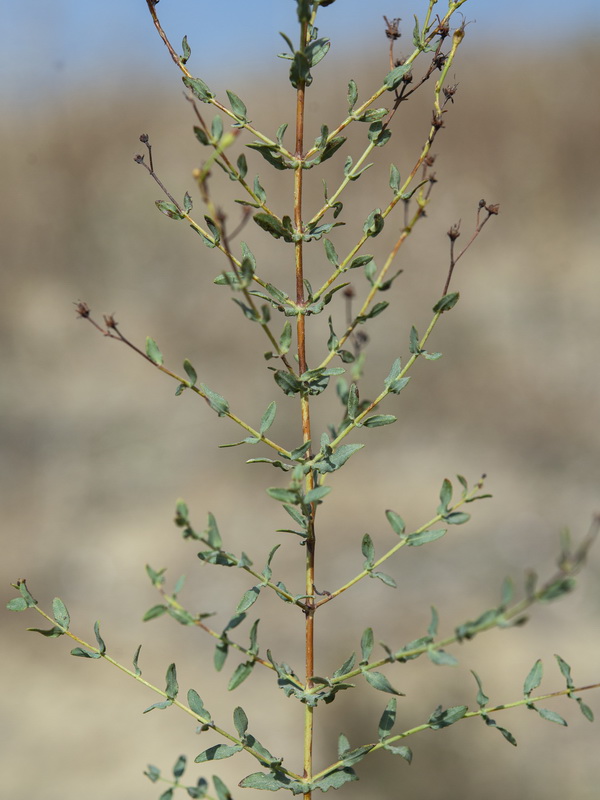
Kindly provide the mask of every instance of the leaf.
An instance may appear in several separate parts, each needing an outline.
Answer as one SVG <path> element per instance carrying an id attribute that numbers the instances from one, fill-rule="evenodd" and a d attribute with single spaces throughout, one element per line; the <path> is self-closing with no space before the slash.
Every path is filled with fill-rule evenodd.
<path id="1" fill-rule="evenodd" d="M 523 690 L 526 697 L 529 697 L 533 689 L 537 688 L 541 682 L 543 674 L 543 665 L 541 659 L 538 659 L 531 669 L 525 681 Z"/>
<path id="2" fill-rule="evenodd" d="M 247 679 L 252 672 L 255 664 L 254 660 L 253 661 L 244 662 L 238 665 L 228 683 L 228 691 L 232 691 L 238 687 L 243 681 Z"/>
<path id="3" fill-rule="evenodd" d="M 398 419 L 393 415 L 374 415 L 364 420 L 363 425 L 364 427 L 371 428 L 383 426 L 392 424 Z"/>
<path id="4" fill-rule="evenodd" d="M 232 110 L 236 116 L 245 122 L 247 119 L 247 109 L 245 105 L 237 95 L 229 90 L 226 90 L 231 106 Z"/>
<path id="5" fill-rule="evenodd" d="M 440 493 L 440 503 L 437 510 L 439 514 L 444 514 L 447 512 L 448 506 L 451 501 L 452 497 L 452 484 L 448 479 L 444 479 Z"/>
<path id="6" fill-rule="evenodd" d="M 146 612 L 143 617 L 141 621 L 148 621 L 156 618 L 163 615 L 167 610 L 167 606 L 163 605 L 155 605 Z"/>
<path id="7" fill-rule="evenodd" d="M 194 760 L 197 763 L 202 763 L 210 761 L 225 759 L 234 755 L 243 749 L 241 745 L 231 745 L 219 744 L 211 747 L 199 754 Z"/>
<path id="8" fill-rule="evenodd" d="M 352 769 L 348 767 L 344 767 L 343 769 L 339 768 L 326 775 L 322 778 L 311 783 L 311 788 L 325 792 L 330 788 L 338 789 L 347 782 L 358 780 L 358 778 Z"/>
<path id="9" fill-rule="evenodd" d="M 457 291 L 446 295 L 437 302 L 433 308 L 434 313 L 442 313 L 454 307 L 458 301 L 460 295 Z"/>
<path id="10" fill-rule="evenodd" d="M 258 598 L 260 591 L 260 587 L 255 586 L 250 589 L 246 591 L 236 608 L 235 614 L 242 613 L 246 611 L 255 603 Z"/>
<path id="11" fill-rule="evenodd" d="M 334 453 L 325 457 L 321 460 L 316 462 L 314 466 L 315 470 L 321 473 L 326 473 L 335 471 L 343 466 L 350 457 L 364 446 L 363 444 L 349 444 L 347 445 L 340 445 Z"/>
<path id="12" fill-rule="evenodd" d="M 82 657 L 86 658 L 97 659 L 101 657 L 99 653 L 91 652 L 79 647 L 77 647 L 71 650 L 70 654 L 77 657 Z"/>
<path id="13" fill-rule="evenodd" d="M 183 363 L 184 369 L 190 381 L 191 386 L 195 386 L 197 379 L 197 375 L 196 371 L 188 359 L 185 359 Z"/>
<path id="14" fill-rule="evenodd" d="M 590 707 L 583 702 L 581 698 L 577 697 L 576 700 L 582 713 L 590 722 L 594 722 L 594 715 Z"/>
<path id="15" fill-rule="evenodd" d="M 430 717 L 428 721 L 432 730 L 436 730 L 450 726 L 464 717 L 468 710 L 468 706 L 459 706 L 453 707 L 443 710 L 441 706 L 438 707 Z"/>
<path id="16" fill-rule="evenodd" d="M 439 619 L 439 616 L 436 608 L 433 605 L 431 608 L 431 621 L 428 630 L 428 636 L 433 638 L 437 635 Z"/>
<path id="17" fill-rule="evenodd" d="M 191 49 L 188 42 L 187 35 L 184 35 L 182 42 L 182 48 L 183 54 L 180 58 L 180 63 L 183 64 L 187 63 L 191 55 Z"/>
<path id="18" fill-rule="evenodd" d="M 409 764 L 412 762 L 412 752 L 410 748 L 406 746 L 401 746 L 399 747 L 388 744 L 384 744 L 384 749 L 394 754 L 399 755 Z"/>
<path id="19" fill-rule="evenodd" d="M 155 205 L 160 211 L 171 219 L 180 220 L 184 218 L 183 214 L 177 206 L 173 203 L 165 201 L 155 201 Z"/>
<path id="20" fill-rule="evenodd" d="M 240 738 L 243 738 L 247 731 L 248 727 L 248 719 L 246 714 L 241 707 L 237 707 L 234 709 L 233 716 L 234 724 Z"/>
<path id="21" fill-rule="evenodd" d="M 397 588 L 397 584 L 395 580 L 390 576 L 385 573 L 378 571 L 372 571 L 368 574 L 370 578 L 378 579 L 388 586 L 392 588 Z"/>
<path id="22" fill-rule="evenodd" d="M 389 184 L 391 189 L 397 194 L 400 190 L 400 174 L 398 168 L 392 163 L 390 169 L 390 173 Z"/>
<path id="23" fill-rule="evenodd" d="M 306 504 L 318 503 L 326 496 L 332 491 L 332 487 L 326 486 L 318 486 L 306 493 L 303 502 Z"/>
<path id="24" fill-rule="evenodd" d="M 155 364 L 159 366 L 163 364 L 163 356 L 156 343 L 149 335 L 146 339 L 146 354 L 149 359 Z"/>
<path id="25" fill-rule="evenodd" d="M 10 600 L 7 604 L 7 609 L 13 611 L 17 612 L 26 610 L 28 607 L 26 600 L 22 597 L 18 597 Z"/>
<path id="26" fill-rule="evenodd" d="M 187 762 L 187 759 L 185 755 L 180 755 L 177 760 L 173 768 L 173 774 L 176 779 L 178 779 L 184 774 Z"/>
<path id="27" fill-rule="evenodd" d="M 348 87 L 347 93 L 348 107 L 348 113 L 350 114 L 355 106 L 358 99 L 358 93 L 357 86 L 354 80 L 350 80 Z"/>
<path id="28" fill-rule="evenodd" d="M 142 672 L 138 665 L 138 661 L 141 650 L 142 645 L 140 644 L 137 649 L 134 655 L 133 661 L 133 665 L 136 676 L 141 676 Z"/>
<path id="29" fill-rule="evenodd" d="M 378 690 L 396 695 L 402 695 L 402 693 L 393 688 L 386 676 L 381 673 L 374 671 L 363 671 L 363 675 L 369 684 Z"/>
<path id="30" fill-rule="evenodd" d="M 567 688 L 572 689 L 574 688 L 574 684 L 571 675 L 571 666 L 558 655 L 556 653 L 555 656 L 561 672 L 566 681 Z"/>
<path id="31" fill-rule="evenodd" d="M 407 63 L 396 67 L 387 74 L 384 80 L 384 84 L 390 92 L 398 87 L 407 73 L 411 70 L 411 64 Z"/>
<path id="32" fill-rule="evenodd" d="M 182 79 L 185 86 L 189 88 L 195 96 L 203 102 L 210 102 L 210 100 L 214 98 L 214 95 L 205 82 L 198 78 L 192 78 L 184 75 Z"/>
<path id="33" fill-rule="evenodd" d="M 106 646 L 100 634 L 99 624 L 97 620 L 94 625 L 94 631 L 99 651 L 102 656 L 106 651 Z"/>
<path id="34" fill-rule="evenodd" d="M 387 519 L 393 530 L 396 534 L 400 536 L 404 534 L 405 530 L 405 524 L 403 520 L 397 513 L 392 510 L 387 509 L 385 513 Z"/>
<path id="35" fill-rule="evenodd" d="M 168 697 L 168 698 L 172 700 L 176 698 L 179 690 L 176 673 L 176 665 L 173 663 L 168 666 L 166 677 L 166 687 L 165 691 Z"/>
<path id="36" fill-rule="evenodd" d="M 229 412 L 229 404 L 221 395 L 211 390 L 204 384 L 199 385 L 203 395 L 211 408 L 216 411 L 219 417 L 223 416 Z"/>
<path id="37" fill-rule="evenodd" d="M 217 795 L 218 800 L 232 800 L 231 794 L 227 787 L 221 779 L 217 776 L 213 776 L 213 782 Z"/>
<path id="38" fill-rule="evenodd" d="M 218 528 L 216 520 L 213 514 L 209 511 L 208 516 L 208 523 L 204 534 L 210 545 L 213 549 L 219 549 L 222 544 L 222 540 Z"/>
<path id="39" fill-rule="evenodd" d="M 362 635 L 361 640 L 361 647 L 362 659 L 361 663 L 367 663 L 370 656 L 373 648 L 374 642 L 373 631 L 371 627 L 366 628 Z"/>
<path id="40" fill-rule="evenodd" d="M 458 660 L 452 655 L 442 650 L 432 649 L 428 649 L 427 654 L 432 663 L 442 666 L 455 666 L 458 664 Z"/>
<path id="41" fill-rule="evenodd" d="M 327 53 L 330 47 L 330 40 L 323 38 L 311 41 L 306 48 L 305 53 L 310 67 L 313 67 L 323 59 Z"/>
<path id="42" fill-rule="evenodd" d="M 333 677 L 336 678 L 340 677 L 346 674 L 351 671 L 354 665 L 355 661 L 355 654 L 353 653 L 344 663 L 342 666 L 333 673 Z"/>
<path id="43" fill-rule="evenodd" d="M 557 713 L 553 711 L 548 709 L 535 707 L 535 709 L 542 718 L 547 720 L 558 724 L 563 726 L 567 726 L 567 722 L 562 716 Z"/>
<path id="44" fill-rule="evenodd" d="M 201 721 L 211 721 L 211 715 L 204 706 L 203 702 L 196 690 L 190 689 L 187 694 L 187 701 L 190 708 L 197 716 L 201 718 Z"/>
<path id="45" fill-rule="evenodd" d="M 480 708 L 485 707 L 489 701 L 489 697 L 484 693 L 481 681 L 479 677 L 475 671 L 471 670 L 471 674 L 472 673 L 477 683 L 478 687 L 478 691 L 476 700 Z"/>
<path id="46" fill-rule="evenodd" d="M 277 791 L 283 788 L 290 789 L 295 794 L 302 794 L 307 785 L 299 781 L 294 781 L 281 771 L 273 771 L 269 773 L 256 772 L 249 775 L 242 779 L 238 785 L 243 788 L 252 788 L 264 791 Z"/>
<path id="47" fill-rule="evenodd" d="M 53 601 L 53 616 L 58 625 L 67 630 L 69 630 L 70 622 L 70 616 L 68 611 L 62 600 L 56 597 Z"/>
<path id="48" fill-rule="evenodd" d="M 375 551 L 373 543 L 370 536 L 367 532 L 363 537 L 361 547 L 362 552 L 364 557 L 365 557 L 364 568 L 368 569 L 373 566 L 375 559 Z"/>
<path id="49" fill-rule="evenodd" d="M 407 537 L 407 546 L 419 546 L 436 540 L 442 537 L 446 533 L 446 529 L 436 529 L 434 530 L 428 530 L 412 534 Z"/>
<path id="50" fill-rule="evenodd" d="M 379 740 L 384 739 L 392 729 L 395 723 L 396 719 L 397 702 L 396 698 L 392 698 L 386 707 L 380 719 L 378 729 Z"/>
<path id="51" fill-rule="evenodd" d="M 259 431 L 262 436 L 271 426 L 275 418 L 276 414 L 277 407 L 275 401 L 272 401 L 267 408 L 261 419 Z"/>

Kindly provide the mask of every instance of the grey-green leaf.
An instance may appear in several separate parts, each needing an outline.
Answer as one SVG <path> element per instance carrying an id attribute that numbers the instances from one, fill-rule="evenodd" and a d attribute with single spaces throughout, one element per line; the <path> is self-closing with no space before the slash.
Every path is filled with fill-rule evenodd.
<path id="1" fill-rule="evenodd" d="M 163 356 L 156 343 L 149 335 L 146 339 L 146 354 L 149 359 L 154 363 L 159 366 L 163 364 Z"/>

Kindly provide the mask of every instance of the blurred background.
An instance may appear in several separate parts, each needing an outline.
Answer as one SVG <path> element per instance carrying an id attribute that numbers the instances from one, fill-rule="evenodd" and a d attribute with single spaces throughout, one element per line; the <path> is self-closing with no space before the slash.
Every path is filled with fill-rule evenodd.
<path id="1" fill-rule="evenodd" d="M 140 345 L 151 334 L 175 370 L 187 356 L 205 383 L 226 397 L 237 414 L 255 424 L 272 398 L 280 408 L 272 433 L 290 448 L 300 440 L 292 402 L 276 389 L 261 355 L 268 345 L 213 281 L 224 265 L 188 228 L 156 212 L 160 190 L 133 159 L 141 132 L 150 134 L 156 170 L 176 198 L 191 191 L 199 218 L 203 212 L 190 172 L 208 156 L 192 135 L 193 112 L 182 96 L 180 79 L 142 3 L 0 2 L 2 28 L 0 147 L 4 190 L 1 195 L 1 337 L 3 598 L 15 596 L 9 584 L 22 576 L 45 609 L 58 594 L 71 610 L 72 629 L 90 642 L 98 619 L 111 655 L 129 665 L 140 642 L 143 677 L 163 687 L 166 666 L 176 660 L 182 693 L 193 685 L 225 728 L 236 705 L 244 705 L 255 736 L 296 766 L 304 710 L 275 689 L 271 675 L 259 668 L 234 695 L 225 686 L 240 659 L 232 655 L 219 675 L 212 668 L 213 640 L 164 617 L 144 624 L 140 618 L 158 599 L 143 566 L 167 567 L 168 586 L 187 575 L 181 601 L 191 612 L 214 611 L 213 628 L 223 628 L 249 584 L 244 575 L 203 566 L 172 522 L 176 498 L 185 497 L 198 530 L 213 511 L 228 549 L 248 552 L 260 570 L 272 545 L 283 542 L 274 564 L 276 577 L 297 588 L 304 551 L 277 530 L 290 522 L 277 503 L 265 501 L 265 486 L 284 485 L 282 473 L 243 461 L 270 453 L 217 447 L 243 437 L 190 393 L 174 398 L 175 385 L 126 348 L 103 337 L 75 315 L 74 301 L 86 300 L 96 319 L 113 312 L 125 335 Z M 474 2 L 463 7 L 468 32 L 451 75 L 459 90 L 435 144 L 437 181 L 430 208 L 400 255 L 401 274 L 386 297 L 395 308 L 371 322 L 362 397 L 375 396 L 395 357 L 406 357 L 410 325 L 424 331 L 447 274 L 449 226 L 461 219 L 461 246 L 472 232 L 480 197 L 501 207 L 458 267 L 453 282 L 461 303 L 437 327 L 430 346 L 444 358 L 416 364 L 410 386 L 381 410 L 399 416 L 395 426 L 363 432 L 367 447 L 330 480 L 334 490 L 320 513 L 319 588 L 332 590 L 361 570 L 361 538 L 368 530 L 380 553 L 394 541 L 383 510 L 398 510 L 413 529 L 434 515 L 441 481 L 461 473 L 472 483 L 484 472 L 493 498 L 473 505 L 470 525 L 453 528 L 436 546 L 406 550 L 388 567 L 400 590 L 369 581 L 322 609 L 317 673 L 331 675 L 358 645 L 364 627 L 395 649 L 425 633 L 435 604 L 442 635 L 498 603 L 501 583 L 510 575 L 520 591 L 527 567 L 548 578 L 555 568 L 559 531 L 566 526 L 580 539 L 600 509 L 599 226 L 598 4 L 575 1 L 550 15 L 544 3 Z M 70 658 L 70 642 L 30 635 L 38 616 L 4 613 L 0 761 L 7 798 L 156 798 L 167 785 L 152 786 L 142 773 L 149 762 L 168 772 L 181 752 L 192 758 L 217 740 L 195 737 L 194 725 L 175 709 L 140 715 L 156 698 L 105 663 Z M 568 730 L 521 708 L 495 717 L 518 738 L 517 749 L 476 720 L 412 738 L 413 766 L 385 752 L 358 765 L 361 782 L 343 788 L 344 796 L 455 798 L 545 797 L 583 800 L 597 796 L 599 732 L 565 699 L 547 704 L 568 719 Z M 594 552 L 573 596 L 536 610 L 526 627 L 489 633 L 453 650 L 461 665 L 443 669 L 421 659 L 385 673 L 408 696 L 399 699 L 399 731 L 424 721 L 438 705 L 475 704 L 475 669 L 493 704 L 520 699 L 524 679 L 536 658 L 544 658 L 546 691 L 564 688 L 553 653 L 571 663 L 577 686 L 600 680 L 600 555 Z M 294 115 L 280 30 L 295 36 L 293 2 L 207 4 L 194 0 L 162 0 L 157 10 L 176 47 L 187 33 L 192 49 L 190 68 L 219 93 L 231 88 L 246 102 L 255 125 L 271 134 Z M 355 78 L 362 98 L 369 97 L 389 68 L 382 15 L 403 17 L 396 55 L 409 54 L 414 12 L 423 17 L 425 6 L 340 0 L 322 11 L 320 33 L 334 41 L 327 59 L 315 68 L 308 103 L 307 141 L 345 113 L 347 81 Z M 392 160 L 406 176 L 429 129 L 432 87 L 427 85 L 395 115 L 392 140 L 346 197 L 346 225 L 331 236 L 341 254 L 354 242 L 352 227 L 388 201 L 387 174 Z M 337 736 L 343 730 L 354 746 L 373 739 L 387 696 L 363 685 L 320 710 L 315 756 L 322 767 L 334 759 Z M 245 644 L 251 620 L 260 615 L 260 646 L 302 673 L 302 616 L 262 595 L 235 638 Z M 260 274 L 291 291 L 288 246 L 268 239 L 251 222 L 241 236 L 257 256 Z M 290 179 L 245 151 L 276 209 L 291 213 Z M 189 769 L 190 782 L 218 771 L 237 797 L 254 794 L 235 785 L 255 765 L 242 756 L 207 770 Z M 323 174 L 334 187 L 347 153 L 339 153 L 322 172 L 307 172 L 307 210 L 321 201 Z M 230 230 L 238 221 L 235 190 L 223 174 L 212 175 L 213 198 L 228 203 Z M 321 245 L 310 248 L 307 275 L 316 286 L 329 274 Z M 340 416 L 336 400 L 323 396 L 314 403 L 315 429 Z M 398 216 L 368 248 L 382 265 L 400 221 Z M 308 343 L 313 361 L 321 360 L 327 333 L 325 327 Z M 346 320 L 341 299 L 327 309 L 339 334 Z M 366 129 L 354 132 L 348 152 L 359 155 Z M 600 715 L 599 694 L 590 692 L 583 699 Z M 367 282 L 351 273 L 359 297 Z"/>

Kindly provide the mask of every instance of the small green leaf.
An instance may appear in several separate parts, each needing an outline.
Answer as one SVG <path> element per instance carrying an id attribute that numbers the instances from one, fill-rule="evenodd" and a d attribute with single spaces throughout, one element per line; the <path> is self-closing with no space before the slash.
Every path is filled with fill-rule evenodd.
<path id="1" fill-rule="evenodd" d="M 535 707 L 535 709 L 542 718 L 553 722 L 563 726 L 567 726 L 567 722 L 562 716 L 557 713 L 553 711 L 548 709 Z"/>
<path id="2" fill-rule="evenodd" d="M 94 625 L 94 631 L 99 651 L 102 656 L 106 651 L 106 647 L 105 643 L 100 634 L 99 626 L 99 622 L 97 620 Z"/>
<path id="3" fill-rule="evenodd" d="M 437 707 L 437 708 L 428 720 L 432 730 L 437 730 L 451 725 L 464 717 L 468 710 L 468 706 L 459 706 L 453 707 L 443 710 L 441 705 Z"/>
<path id="4" fill-rule="evenodd" d="M 142 619 L 144 621 L 148 621 L 156 618 L 164 614 L 167 610 L 167 606 L 163 605 L 155 605 L 147 611 L 144 615 Z"/>
<path id="5" fill-rule="evenodd" d="M 176 779 L 179 779 L 184 773 L 186 768 L 187 760 L 186 755 L 180 755 L 177 760 L 173 768 L 173 774 Z"/>
<path id="6" fill-rule="evenodd" d="M 434 530 L 428 530 L 412 534 L 407 537 L 407 546 L 419 546 L 436 540 L 442 537 L 446 533 L 446 529 L 436 529 Z"/>
<path id="7" fill-rule="evenodd" d="M 182 42 L 182 48 L 183 54 L 179 59 L 181 64 L 185 64 L 189 59 L 191 55 L 191 49 L 188 42 L 187 35 L 184 35 Z"/>
<path id="8" fill-rule="evenodd" d="M 160 211 L 171 219 L 180 220 L 184 218 L 183 214 L 177 206 L 173 203 L 165 201 L 155 201 L 155 205 Z"/>
<path id="9" fill-rule="evenodd" d="M 395 697 L 389 701 L 381 717 L 378 728 L 378 735 L 380 740 L 384 739 L 391 731 L 395 723 L 396 719 L 397 701 Z"/>
<path id="10" fill-rule="evenodd" d="M 159 366 L 163 364 L 163 356 L 156 343 L 149 335 L 146 339 L 146 354 L 149 359 L 155 364 Z"/>
<path id="11" fill-rule="evenodd" d="M 217 412 L 218 416 L 223 416 L 229 412 L 229 404 L 221 395 L 211 390 L 204 384 L 200 384 L 200 388 L 204 397 L 212 409 Z"/>
<path id="12" fill-rule="evenodd" d="M 346 445 L 340 445 L 335 452 L 322 458 L 323 459 L 315 463 L 315 470 L 321 473 L 326 473 L 335 471 L 343 466 L 350 457 L 364 446 L 363 444 L 350 444 Z"/>
<path id="13" fill-rule="evenodd" d="M 459 297 L 459 292 L 454 292 L 444 296 L 444 297 L 439 300 L 433 308 L 434 313 L 442 313 L 454 307 L 458 301 Z"/>
<path id="14" fill-rule="evenodd" d="M 357 86 L 354 80 L 350 80 L 348 87 L 347 95 L 348 105 L 348 113 L 351 114 L 354 107 L 358 99 L 358 93 Z"/>
<path id="15" fill-rule="evenodd" d="M 371 654 L 373 647 L 374 642 L 373 631 L 370 627 L 365 630 L 361 638 L 361 647 L 362 659 L 361 663 L 367 662 Z"/>
<path id="16" fill-rule="evenodd" d="M 263 435 L 271 426 L 275 418 L 276 414 L 277 407 L 275 401 L 272 401 L 269 405 L 262 417 L 259 430 L 260 434 Z"/>
<path id="17" fill-rule="evenodd" d="M 361 547 L 363 555 L 365 558 L 364 568 L 368 569 L 373 566 L 375 559 L 375 551 L 373 543 L 370 536 L 367 532 L 363 537 Z"/>
<path id="18" fill-rule="evenodd" d="M 138 661 L 141 650 L 142 645 L 140 644 L 137 649 L 134 655 L 133 661 L 133 665 L 136 676 L 141 676 L 142 672 L 138 665 Z"/>
<path id="19" fill-rule="evenodd" d="M 442 650 L 432 649 L 428 649 L 427 654 L 432 663 L 442 666 L 455 666 L 458 664 L 458 660 L 452 655 Z"/>
<path id="20" fill-rule="evenodd" d="M 197 379 L 197 374 L 195 369 L 192 365 L 188 359 L 185 359 L 183 363 L 184 369 L 190 381 L 191 386 L 195 386 Z"/>
<path id="21" fill-rule="evenodd" d="M 77 657 L 82 657 L 86 658 L 97 659 L 101 657 L 99 653 L 91 652 L 79 647 L 72 649 L 70 654 Z"/>
<path id="22" fill-rule="evenodd" d="M 258 598 L 260 591 L 260 587 L 255 586 L 250 589 L 246 591 L 236 608 L 235 614 L 242 613 L 246 611 L 255 603 Z"/>
<path id="23" fill-rule="evenodd" d="M 556 653 L 555 656 L 561 672 L 566 681 L 567 688 L 572 689 L 574 688 L 574 684 L 571 675 L 571 666 L 558 655 Z"/>
<path id="24" fill-rule="evenodd" d="M 217 795 L 218 800 L 232 800 L 232 796 L 227 787 L 221 779 L 217 776 L 213 776 L 213 782 Z"/>
<path id="25" fill-rule="evenodd" d="M 233 714 L 234 725 L 240 737 L 243 738 L 247 732 L 248 726 L 248 719 L 246 714 L 241 707 L 235 707 Z"/>
<path id="26" fill-rule="evenodd" d="M 187 76 L 182 77 L 183 82 L 192 92 L 195 96 L 203 102 L 209 102 L 215 97 L 205 82 L 198 78 L 191 78 Z"/>
<path id="27" fill-rule="evenodd" d="M 396 755 L 400 755 L 409 765 L 412 761 L 412 752 L 410 748 L 406 746 L 399 746 L 399 747 L 389 744 L 384 744 L 384 749 Z"/>
<path id="28" fill-rule="evenodd" d="M 62 600 L 56 597 L 53 601 L 53 616 L 58 625 L 62 627 L 66 630 L 68 630 L 70 625 L 70 616 L 68 611 Z"/>
<path id="29" fill-rule="evenodd" d="M 228 758 L 243 750 L 241 745 L 231 745 L 219 744 L 211 747 L 201 753 L 194 759 L 196 763 L 201 763 Z"/>
<path id="30" fill-rule="evenodd" d="M 525 681 L 523 690 L 526 697 L 529 697 L 532 691 L 540 685 L 543 674 L 543 666 L 542 662 L 539 658 L 531 669 Z"/>
<path id="31" fill-rule="evenodd" d="M 222 546 L 222 541 L 215 517 L 210 511 L 208 514 L 208 522 L 206 530 L 204 532 L 205 537 L 212 548 L 218 549 Z"/>
<path id="32" fill-rule="evenodd" d="M 384 80 L 384 84 L 388 90 L 392 91 L 398 87 L 407 73 L 411 71 L 411 63 L 407 63 L 396 67 L 387 74 Z"/>
<path id="33" fill-rule="evenodd" d="M 171 700 L 176 698 L 179 690 L 176 673 L 176 667 L 174 663 L 173 663 L 168 666 L 166 677 L 166 687 L 165 691 L 168 696 Z"/>
<path id="34" fill-rule="evenodd" d="M 396 695 L 402 695 L 402 693 L 393 688 L 386 676 L 384 674 L 374 671 L 363 671 L 363 674 L 368 683 L 376 689 L 385 692 Z"/>
<path id="35" fill-rule="evenodd" d="M 391 189 L 397 194 L 400 192 L 400 174 L 398 168 L 392 163 L 390 169 L 390 173 L 389 184 Z"/>
<path id="36" fill-rule="evenodd" d="M 386 585 L 392 588 L 397 588 L 397 584 L 395 580 L 390 576 L 385 573 L 378 571 L 369 571 L 369 577 L 374 579 L 378 579 L 382 581 Z"/>
<path id="37" fill-rule="evenodd" d="M 233 113 L 244 122 L 247 121 L 247 109 L 245 105 L 237 95 L 229 90 L 226 90 L 231 106 Z"/>
<path id="38" fill-rule="evenodd" d="M 228 691 L 232 691 L 240 685 L 250 675 L 253 670 L 255 662 L 254 661 L 250 661 L 239 664 L 235 670 L 228 684 Z"/>
<path id="39" fill-rule="evenodd" d="M 375 415 L 365 419 L 363 423 L 364 427 L 371 428 L 383 426 L 392 424 L 398 419 L 393 415 Z"/>
<path id="40" fill-rule="evenodd" d="M 475 671 L 471 670 L 471 674 L 472 673 L 478 685 L 477 702 L 480 708 L 485 707 L 489 701 L 489 697 L 484 693 L 481 681 L 479 677 Z"/>
<path id="41" fill-rule="evenodd" d="M 318 503 L 326 496 L 332 491 L 332 487 L 326 486 L 318 486 L 306 493 L 303 502 L 306 504 Z"/>
<path id="42" fill-rule="evenodd" d="M 7 609 L 13 611 L 17 612 L 26 610 L 28 607 L 26 600 L 22 597 L 18 597 L 10 600 L 7 604 Z"/>
<path id="43" fill-rule="evenodd" d="M 387 519 L 393 530 L 396 534 L 400 536 L 404 534 L 405 530 L 405 524 L 403 520 L 397 513 L 392 510 L 387 509 L 385 513 Z"/>
<path id="44" fill-rule="evenodd" d="M 211 715 L 204 706 L 203 702 L 196 690 L 190 689 L 187 694 L 187 699 L 190 709 L 203 721 L 211 721 Z"/>

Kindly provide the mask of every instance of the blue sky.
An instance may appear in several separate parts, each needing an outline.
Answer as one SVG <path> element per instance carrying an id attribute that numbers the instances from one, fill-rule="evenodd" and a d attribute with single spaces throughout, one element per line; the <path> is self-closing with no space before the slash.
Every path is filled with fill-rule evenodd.
<path id="1" fill-rule="evenodd" d="M 0 0 L 0 26 L 3 32 L 0 56 L 0 92 L 6 100 L 24 101 L 24 93 L 29 97 L 64 91 L 83 81 L 105 82 L 118 64 L 125 64 L 132 74 L 143 72 L 165 75 L 168 70 L 167 55 L 153 28 L 144 0 Z M 282 51 L 285 47 L 278 31 L 295 34 L 295 2 L 291 0 L 160 0 L 157 10 L 173 42 L 179 44 L 184 34 L 188 35 L 195 57 L 191 69 L 202 75 L 202 61 L 213 69 L 216 60 L 222 73 L 233 73 L 241 67 L 245 71 L 265 62 L 264 56 Z M 463 7 L 467 20 L 477 20 L 473 30 L 473 41 L 495 44 L 508 50 L 533 46 L 541 49 L 587 34 L 597 36 L 600 31 L 600 2 L 596 0 L 571 0 L 568 4 L 542 0 L 470 0 Z M 408 35 L 412 24 L 412 13 L 422 13 L 426 5 L 425 0 L 337 0 L 333 5 L 321 11 L 320 32 L 345 48 L 377 39 L 382 33 L 382 15 L 404 17 Z M 438 0 L 440 12 L 447 8 L 446 0 Z M 256 18 L 256 7 L 265 9 L 258 22 Z"/>

